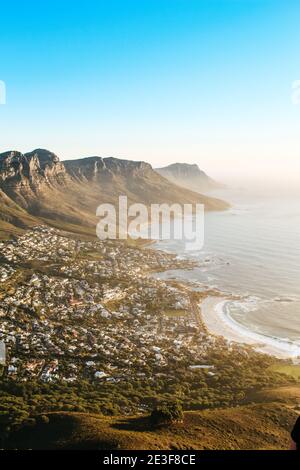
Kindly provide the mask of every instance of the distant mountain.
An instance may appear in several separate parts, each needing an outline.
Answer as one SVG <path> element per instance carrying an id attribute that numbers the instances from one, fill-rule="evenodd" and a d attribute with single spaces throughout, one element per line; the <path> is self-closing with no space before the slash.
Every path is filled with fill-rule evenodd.
<path id="1" fill-rule="evenodd" d="M 225 186 L 217 182 L 211 178 L 203 171 L 199 169 L 198 165 L 194 164 L 180 163 L 175 163 L 168 166 L 161 168 L 154 169 L 155 171 L 172 182 L 183 187 L 200 193 L 205 192 L 224 187 Z"/>
<path id="2" fill-rule="evenodd" d="M 71 232 L 94 234 L 97 221 L 95 214 L 97 206 L 103 202 L 117 204 L 119 195 L 127 195 L 129 203 L 138 202 L 148 205 L 152 203 L 204 203 L 207 210 L 225 210 L 229 205 L 223 201 L 198 194 L 175 185 L 154 171 L 150 165 L 144 162 L 137 162 L 113 158 L 91 157 L 74 160 L 62 161 L 52 152 L 42 149 L 37 149 L 29 153 L 23 154 L 17 151 L 11 151 L 0 154 L 0 236 L 18 232 L 23 229 L 39 223 L 45 223 Z"/>

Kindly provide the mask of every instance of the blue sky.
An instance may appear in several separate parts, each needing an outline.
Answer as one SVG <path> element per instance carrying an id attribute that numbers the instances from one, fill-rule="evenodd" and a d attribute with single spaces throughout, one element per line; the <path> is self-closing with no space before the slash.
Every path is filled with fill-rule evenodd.
<path id="1" fill-rule="evenodd" d="M 291 104 L 291 87 L 294 80 L 300 79 L 300 5 L 298 0 L 118 0 L 74 2 L 53 0 L 44 2 L 28 0 L 2 3 L 0 38 L 0 80 L 6 81 L 7 103 L 0 107 L 0 151 L 11 149 L 26 151 L 38 147 L 54 150 L 63 159 L 91 155 L 112 155 L 124 158 L 149 161 L 156 167 L 176 161 L 196 162 L 216 177 L 264 173 L 271 167 L 275 177 L 282 177 L 284 165 L 287 178 L 300 172 L 300 150 L 299 143 L 300 107 Z"/>

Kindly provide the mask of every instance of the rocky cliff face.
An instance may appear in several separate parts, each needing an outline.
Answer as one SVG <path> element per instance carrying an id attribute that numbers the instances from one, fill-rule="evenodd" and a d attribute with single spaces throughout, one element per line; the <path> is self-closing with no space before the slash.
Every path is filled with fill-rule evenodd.
<path id="1" fill-rule="evenodd" d="M 100 179 L 107 178 L 112 179 L 113 177 L 122 176 L 122 177 L 131 176 L 144 175 L 148 172 L 153 171 L 150 165 L 144 162 L 137 162 L 112 158 L 113 157 L 104 158 L 95 156 L 74 160 L 69 160 L 64 162 L 65 169 L 70 176 L 81 180 L 94 181 Z"/>
<path id="2" fill-rule="evenodd" d="M 67 174 L 64 165 L 60 162 L 58 157 L 54 154 L 45 150 L 37 149 L 32 152 L 24 154 L 16 151 L 12 151 L 0 154 L 0 187 L 6 194 L 17 200 L 26 207 L 26 200 L 36 196 L 48 186 L 62 184 L 67 179 Z"/>
<path id="3" fill-rule="evenodd" d="M 83 227 L 94 231 L 97 220 L 95 215 L 98 205 L 104 202 L 118 204 L 118 195 L 127 195 L 130 203 L 139 202 L 148 205 L 152 203 L 205 203 L 207 210 L 218 210 L 227 208 L 227 204 L 222 201 L 206 197 L 176 186 L 153 170 L 151 166 L 144 162 L 136 162 L 109 157 L 105 158 L 96 156 L 76 160 L 62 161 L 52 152 L 42 149 L 37 149 L 31 152 L 23 154 L 17 151 L 11 151 L 0 154 L 0 198 L 2 202 L 0 209 L 0 238 L 1 236 L 1 220 L 7 224 L 6 228 L 9 233 L 11 226 L 24 227 L 37 223 L 48 223 L 67 230 L 82 232 Z"/>
<path id="4" fill-rule="evenodd" d="M 21 181 L 32 181 L 33 184 L 44 179 L 47 181 L 54 178 L 55 179 L 66 173 L 64 166 L 56 155 L 45 150 L 37 149 L 32 152 L 24 154 L 14 151 L 7 152 L 0 154 L 0 180 L 7 183 L 13 182 L 17 183 Z"/>

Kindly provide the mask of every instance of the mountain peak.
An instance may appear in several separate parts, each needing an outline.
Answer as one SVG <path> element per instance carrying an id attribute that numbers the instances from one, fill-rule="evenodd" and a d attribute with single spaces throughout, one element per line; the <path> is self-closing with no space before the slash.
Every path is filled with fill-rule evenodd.
<path id="1" fill-rule="evenodd" d="M 218 183 L 211 178 L 202 170 L 201 170 L 197 164 L 181 163 L 175 163 L 169 165 L 165 167 L 154 170 L 170 181 L 178 185 L 192 190 L 198 192 L 204 192 L 222 187 L 222 185 Z"/>
<path id="2" fill-rule="evenodd" d="M 162 171 L 167 171 L 167 170 L 171 172 L 176 173 L 179 175 L 186 175 L 190 174 L 194 176 L 196 171 L 196 174 L 206 175 L 204 171 L 200 170 L 199 166 L 196 164 L 183 163 L 177 162 L 178 163 L 171 164 L 166 167 L 158 169 L 157 170 L 157 171 L 164 170 Z"/>
<path id="3" fill-rule="evenodd" d="M 2 165 L 8 166 L 14 164 L 15 166 L 19 164 L 24 166 L 28 165 L 31 161 L 35 161 L 40 167 L 43 167 L 50 164 L 50 165 L 60 162 L 59 158 L 52 152 L 45 149 L 36 149 L 30 152 L 24 154 L 19 151 L 13 150 L 5 152 L 0 154 L 0 161 Z"/>
<path id="4" fill-rule="evenodd" d="M 24 157 L 30 160 L 33 158 L 39 160 L 40 164 L 44 165 L 48 163 L 57 163 L 60 161 L 57 155 L 50 151 L 46 149 L 41 149 L 39 148 L 25 154 L 24 153 Z"/>
<path id="5" fill-rule="evenodd" d="M 9 150 L 11 151 L 7 151 L 0 154 L 0 160 L 5 160 L 10 158 L 11 159 L 13 158 L 22 156 L 22 153 L 18 151 L 14 150 Z"/>

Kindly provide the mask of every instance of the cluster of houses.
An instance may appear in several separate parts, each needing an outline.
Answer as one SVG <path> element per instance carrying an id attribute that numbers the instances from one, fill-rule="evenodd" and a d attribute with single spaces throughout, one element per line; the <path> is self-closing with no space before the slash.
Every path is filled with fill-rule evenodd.
<path id="1" fill-rule="evenodd" d="M 81 378 L 89 380 L 118 382 L 130 376 L 141 377 L 147 374 L 168 374 L 182 364 L 191 370 L 203 362 L 207 351 L 216 340 L 201 330 L 186 291 L 150 276 L 150 272 L 182 266 L 182 262 L 170 255 L 158 251 L 131 247 L 124 243 L 110 241 L 82 242 L 62 235 L 59 231 L 45 227 L 36 227 L 18 239 L 0 243 L 0 254 L 6 261 L 9 268 L 6 280 L 1 286 L 0 317 L 0 361 L 2 373 L 19 380 L 38 379 L 47 382 L 62 380 L 71 382 Z"/>

